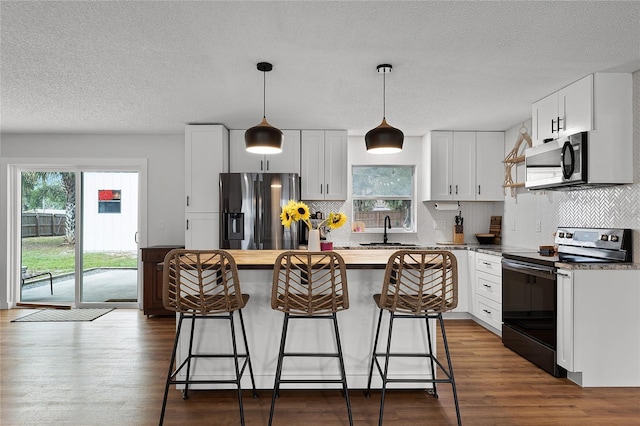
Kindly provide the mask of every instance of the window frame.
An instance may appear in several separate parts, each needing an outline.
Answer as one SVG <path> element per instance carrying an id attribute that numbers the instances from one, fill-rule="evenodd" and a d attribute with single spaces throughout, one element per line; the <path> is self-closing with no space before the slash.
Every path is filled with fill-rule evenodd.
<path id="1" fill-rule="evenodd" d="M 391 199 L 398 200 L 407 200 L 411 202 L 410 212 L 411 216 L 411 227 L 407 229 L 403 227 L 393 227 L 386 233 L 417 233 L 417 178 L 417 166 L 414 164 L 389 164 L 385 165 L 377 164 L 351 164 L 351 204 L 353 221 L 356 221 L 356 212 L 354 202 L 360 200 L 387 200 Z M 385 195 L 379 196 L 356 196 L 354 192 L 354 169 L 365 168 L 407 168 L 411 169 L 411 183 L 412 187 L 410 196 L 389 196 Z M 351 233 L 384 233 L 384 227 L 365 227 L 365 231 L 355 231 L 352 225 Z"/>

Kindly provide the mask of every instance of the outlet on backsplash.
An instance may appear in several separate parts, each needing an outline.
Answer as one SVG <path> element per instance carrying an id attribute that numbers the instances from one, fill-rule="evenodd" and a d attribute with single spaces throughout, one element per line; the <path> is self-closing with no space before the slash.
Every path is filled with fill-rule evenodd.
<path id="1" fill-rule="evenodd" d="M 536 222 L 536 232 L 541 232 L 541 221 L 539 220 L 537 221 Z"/>
<path id="2" fill-rule="evenodd" d="M 446 225 L 446 221 L 444 220 L 434 220 L 433 225 L 434 229 L 436 229 L 440 230 L 445 229 Z"/>

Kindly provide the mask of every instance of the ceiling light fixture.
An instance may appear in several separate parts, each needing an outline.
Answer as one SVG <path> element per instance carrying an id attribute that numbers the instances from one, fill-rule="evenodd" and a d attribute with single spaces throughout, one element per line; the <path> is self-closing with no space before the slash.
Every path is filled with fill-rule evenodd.
<path id="1" fill-rule="evenodd" d="M 280 130 L 270 125 L 266 120 L 266 72 L 272 71 L 272 63 L 261 62 L 257 64 L 257 69 L 263 73 L 263 119 L 259 124 L 249 129 L 245 132 L 245 141 L 246 151 L 258 154 L 277 154 L 282 152 L 283 134 Z"/>
<path id="2" fill-rule="evenodd" d="M 377 66 L 377 72 L 383 74 L 383 119 L 380 125 L 368 132 L 365 136 L 366 149 L 369 153 L 380 154 L 386 154 L 397 153 L 402 151 L 404 136 L 402 131 L 389 125 L 386 121 L 386 74 L 391 72 L 393 66 L 389 64 L 382 64 Z"/>

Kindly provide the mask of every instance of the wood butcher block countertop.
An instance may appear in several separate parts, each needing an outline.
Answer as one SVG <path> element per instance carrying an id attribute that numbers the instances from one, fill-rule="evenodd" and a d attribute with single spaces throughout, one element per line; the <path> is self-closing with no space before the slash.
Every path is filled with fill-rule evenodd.
<path id="1" fill-rule="evenodd" d="M 391 254 L 395 252 L 395 249 L 357 250 L 348 249 L 350 250 L 336 250 L 343 258 L 348 269 L 384 269 Z M 239 269 L 273 269 L 277 256 L 284 250 L 225 250 L 233 256 Z"/>

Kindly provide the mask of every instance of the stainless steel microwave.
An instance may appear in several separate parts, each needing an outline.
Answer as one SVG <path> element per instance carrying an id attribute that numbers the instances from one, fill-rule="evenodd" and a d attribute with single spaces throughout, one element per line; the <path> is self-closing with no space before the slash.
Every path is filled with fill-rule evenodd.
<path id="1" fill-rule="evenodd" d="M 525 150 L 525 187 L 529 189 L 569 189 L 573 187 L 586 184 L 588 180 L 587 172 L 588 156 L 588 132 L 583 132 L 550 141 Z"/>

